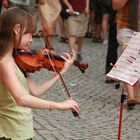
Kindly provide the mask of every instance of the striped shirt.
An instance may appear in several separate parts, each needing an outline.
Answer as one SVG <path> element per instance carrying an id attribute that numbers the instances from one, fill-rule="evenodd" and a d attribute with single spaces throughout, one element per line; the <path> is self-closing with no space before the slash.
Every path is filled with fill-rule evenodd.
<path id="1" fill-rule="evenodd" d="M 140 0 L 128 0 L 128 1 L 124 7 L 118 11 L 117 18 L 117 28 L 120 29 L 124 28 L 128 28 L 135 31 L 140 32 Z"/>

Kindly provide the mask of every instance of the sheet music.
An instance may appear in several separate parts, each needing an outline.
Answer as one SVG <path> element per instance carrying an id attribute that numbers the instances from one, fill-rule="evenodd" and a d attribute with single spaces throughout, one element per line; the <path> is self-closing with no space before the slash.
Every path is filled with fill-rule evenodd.
<path id="1" fill-rule="evenodd" d="M 134 85 L 140 77 L 140 32 L 135 32 L 132 36 L 132 37 L 129 42 L 128 45 L 117 61 L 116 63 L 111 70 L 107 75 L 108 76 L 114 78 L 112 79 L 117 79 L 125 82 L 131 84 L 129 85 Z"/>

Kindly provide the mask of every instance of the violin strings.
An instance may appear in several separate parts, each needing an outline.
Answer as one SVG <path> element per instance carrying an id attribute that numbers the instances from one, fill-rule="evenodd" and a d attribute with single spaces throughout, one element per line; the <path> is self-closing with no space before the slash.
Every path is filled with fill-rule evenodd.
<path id="1" fill-rule="evenodd" d="M 60 86 L 62 89 L 63 93 L 65 96 L 66 98 L 66 94 L 68 96 L 71 101 L 72 99 L 72 98 L 65 83 L 62 76 L 58 70 L 58 69 L 54 60 L 54 57 L 52 56 L 53 59 L 51 61 L 51 59 L 48 52 L 47 51 L 47 50 L 43 41 L 40 35 L 39 34 L 42 44 L 43 42 L 43 45 L 47 53 L 49 60 L 51 63 L 53 68 L 56 75 L 58 74 L 60 78 L 61 79 L 58 79 Z M 80 118 L 78 113 L 77 112 L 72 110 L 73 116 L 76 117 Z M 49 45 L 48 39 L 47 37 L 46 41 L 47 39 L 47 41 Z M 51 53 L 50 49 L 48 49 L 50 53 L 51 55 Z M 54 67 L 55 65 L 56 67 L 57 68 Z M 64 90 L 65 88 L 65 92 Z"/>
<path id="2" fill-rule="evenodd" d="M 43 44 L 43 48 L 45 49 L 46 53 L 48 56 L 50 62 L 54 71 L 56 75 L 58 74 L 60 78 L 60 73 L 59 75 L 55 68 L 54 66 L 55 66 L 54 62 L 52 61 L 50 56 L 45 46 L 43 39 L 41 37 L 40 33 L 38 33 L 40 39 L 42 44 Z M 66 98 L 67 98 L 62 84 L 62 81 L 59 79 L 58 81 L 60 86 L 62 90 L 62 92 L 65 97 Z"/>

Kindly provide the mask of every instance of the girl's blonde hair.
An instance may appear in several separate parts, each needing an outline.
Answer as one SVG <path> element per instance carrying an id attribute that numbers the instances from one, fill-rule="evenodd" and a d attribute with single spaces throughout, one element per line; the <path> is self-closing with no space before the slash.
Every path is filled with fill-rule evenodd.
<path id="1" fill-rule="evenodd" d="M 0 18 L 0 58 L 2 58 L 10 48 L 8 48 L 9 46 L 8 44 L 13 42 L 14 48 L 18 48 L 20 44 L 21 40 L 22 34 L 30 33 L 34 33 L 36 28 L 36 24 L 34 20 L 33 22 L 33 18 L 32 15 L 31 15 L 25 11 L 15 7 L 14 8 L 10 8 L 3 13 Z M 13 30 L 16 24 L 19 24 L 21 28 L 20 35 L 20 36 L 19 40 L 16 40 L 15 35 Z"/>

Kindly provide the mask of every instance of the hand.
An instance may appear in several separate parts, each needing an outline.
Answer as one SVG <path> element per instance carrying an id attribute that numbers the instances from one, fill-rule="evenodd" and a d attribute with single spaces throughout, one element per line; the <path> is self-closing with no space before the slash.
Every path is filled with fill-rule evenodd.
<path id="1" fill-rule="evenodd" d="M 71 6 L 68 10 L 67 8 L 67 12 L 72 15 L 74 11 L 72 7 Z"/>
<path id="2" fill-rule="evenodd" d="M 76 102 L 73 100 L 67 100 L 65 101 L 59 104 L 62 104 L 60 106 L 60 110 L 64 111 L 69 110 L 71 110 L 77 112 L 78 115 L 79 113 L 79 108 L 77 102 Z"/>
<path id="3" fill-rule="evenodd" d="M 89 14 L 89 8 L 85 8 L 84 14 Z"/>
<path id="4" fill-rule="evenodd" d="M 73 49 L 71 52 L 71 54 L 65 53 L 63 54 L 66 56 L 61 56 L 65 61 L 64 67 L 61 72 L 62 74 L 66 72 L 68 69 L 73 63 L 75 59 L 75 53 Z"/>

